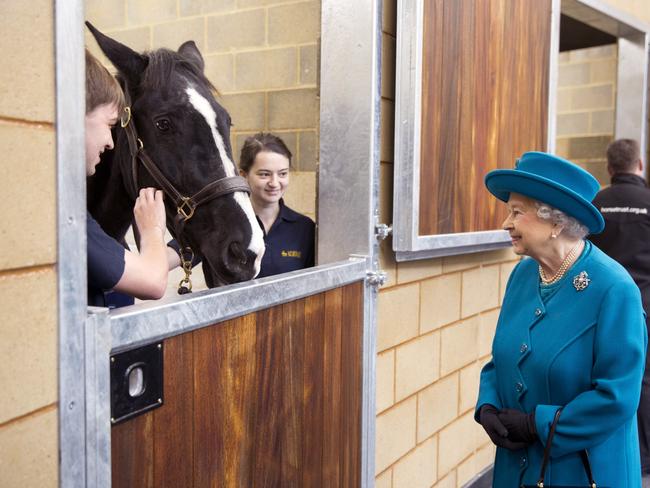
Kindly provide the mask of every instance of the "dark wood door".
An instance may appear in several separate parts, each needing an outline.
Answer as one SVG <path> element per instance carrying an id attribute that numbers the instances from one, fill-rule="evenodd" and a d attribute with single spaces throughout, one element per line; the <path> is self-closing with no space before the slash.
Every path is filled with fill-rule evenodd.
<path id="1" fill-rule="evenodd" d="M 356 487 L 360 486 L 363 299 L 363 281 L 254 313 L 166 340 L 164 350 L 164 406 L 112 428 L 112 475 L 114 488 L 163 487 L 175 488 L 196 487 Z"/>
<path id="2" fill-rule="evenodd" d="M 551 0 L 424 0 L 424 29 L 423 33 L 421 147 L 420 170 L 419 235 L 429 235 L 499 229 L 505 216 L 504 207 L 484 189 L 483 178 L 487 172 L 498 167 L 512 168 L 516 158 L 526 151 L 546 149 L 547 129 L 551 13 Z"/>

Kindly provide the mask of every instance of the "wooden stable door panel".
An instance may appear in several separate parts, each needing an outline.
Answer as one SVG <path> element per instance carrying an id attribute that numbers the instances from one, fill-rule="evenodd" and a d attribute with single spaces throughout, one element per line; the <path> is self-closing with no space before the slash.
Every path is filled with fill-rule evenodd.
<path id="1" fill-rule="evenodd" d="M 484 188 L 483 179 L 487 171 L 498 168 L 512 168 L 516 157 L 529 150 L 545 150 L 547 142 L 547 127 L 551 10 L 551 0 L 424 0 L 424 18 L 422 76 L 419 235 L 430 235 L 499 229 L 505 216 L 504 208 Z"/>
<path id="2" fill-rule="evenodd" d="M 295 487 L 326 486 L 359 487 L 361 467 L 361 417 L 363 301 L 363 282 L 351 285 L 261 311 L 166 340 L 164 362 L 165 402 L 162 407 L 114 427 L 112 437 L 113 487 L 144 487 Z"/>

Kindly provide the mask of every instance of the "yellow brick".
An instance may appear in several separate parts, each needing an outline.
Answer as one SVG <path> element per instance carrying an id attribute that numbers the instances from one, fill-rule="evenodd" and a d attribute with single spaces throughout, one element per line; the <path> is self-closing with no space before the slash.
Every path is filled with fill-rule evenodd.
<path id="1" fill-rule="evenodd" d="M 558 89 L 557 96 L 557 100 L 556 105 L 558 114 L 563 112 L 570 111 L 571 103 L 571 89 Z"/>
<path id="2" fill-rule="evenodd" d="M 458 374 L 452 374 L 440 380 L 425 390 L 418 394 L 418 414 L 417 437 L 419 443 L 441 429 L 457 417 L 458 405 Z"/>
<path id="3" fill-rule="evenodd" d="M 176 50 L 185 42 L 189 40 L 193 40 L 201 52 L 205 52 L 205 23 L 203 18 L 193 18 L 189 19 L 176 20 L 172 22 L 163 23 L 153 26 L 153 44 L 156 48 L 163 47 Z"/>
<path id="4" fill-rule="evenodd" d="M 478 450 L 461 464 L 457 467 L 457 481 L 459 486 L 463 486 L 467 483 L 475 478 L 479 475 L 486 469 L 493 464 L 494 456 L 494 450 L 491 446 L 486 446 Z"/>
<path id="5" fill-rule="evenodd" d="M 381 112 L 380 133 L 381 144 L 380 151 L 380 160 L 383 162 L 394 162 L 394 120 L 395 104 L 392 100 L 382 99 L 380 108 Z"/>
<path id="6" fill-rule="evenodd" d="M 181 16 L 187 16 L 232 11 L 237 7 L 237 0 L 179 0 L 179 11 Z"/>
<path id="7" fill-rule="evenodd" d="M 442 259 L 437 259 L 419 260 L 400 263 L 398 265 L 398 283 L 406 283 L 412 281 L 418 281 L 438 275 L 442 272 Z"/>
<path id="8" fill-rule="evenodd" d="M 252 10 L 208 17 L 207 44 L 209 52 L 222 52 L 230 50 L 263 46 L 265 42 L 265 13 L 264 9 Z"/>
<path id="9" fill-rule="evenodd" d="M 126 1 L 108 2 L 104 0 L 85 0 L 85 18 L 91 22 L 94 26 L 103 31 L 114 28 L 125 26 L 126 18 Z"/>
<path id="10" fill-rule="evenodd" d="M 224 95 L 218 100 L 229 113 L 231 117 L 234 131 L 259 131 L 264 129 L 265 125 L 265 97 L 263 93 L 256 93 L 252 94 L 242 94 Z M 234 155 L 238 161 L 239 155 L 238 153 Z"/>
<path id="11" fill-rule="evenodd" d="M 607 45 L 574 50 L 570 51 L 570 62 L 576 62 L 595 59 L 610 58 L 616 55 L 616 44 L 611 45 Z M 605 0 L 611 3 L 615 3 L 621 0 Z"/>
<path id="12" fill-rule="evenodd" d="M 317 45 L 300 46 L 300 85 L 314 85 L 317 83 L 318 67 L 318 60 Z"/>
<path id="13" fill-rule="evenodd" d="M 457 472 L 453 471 L 446 476 L 435 484 L 432 488 L 455 488 L 457 487 L 456 482 L 456 473 Z"/>
<path id="14" fill-rule="evenodd" d="M 428 488 L 437 480 L 437 439 L 433 437 L 415 447 L 416 448 L 396 464 L 393 469 L 393 488 Z"/>
<path id="15" fill-rule="evenodd" d="M 391 35 L 383 34 L 382 39 L 383 44 L 382 51 L 382 78 L 381 83 L 382 97 L 394 100 L 395 98 L 395 74 L 396 52 L 396 39 Z"/>
<path id="16" fill-rule="evenodd" d="M 614 92 L 613 85 L 608 84 L 602 85 L 576 88 L 572 90 L 572 100 L 571 105 L 572 109 L 579 110 L 606 108 L 612 108 L 614 105 L 614 100 L 613 96 Z"/>
<path id="17" fill-rule="evenodd" d="M 53 263 L 56 258 L 56 209 L 55 134 L 51 128 L 27 126 L 0 123 L 0 150 L 3 155 L 3 217 L 0 221 L 0 238 L 2 242 L 2 253 L 0 253 L 0 269 L 6 269 Z"/>
<path id="18" fill-rule="evenodd" d="M 408 452 L 415 446 L 416 428 L 416 398 L 411 398 L 395 406 L 389 410 L 377 416 L 376 423 L 376 454 L 375 473 L 380 473 L 390 466 L 398 459 Z"/>
<path id="19" fill-rule="evenodd" d="M 392 469 L 390 469 L 375 478 L 375 488 L 392 488 Z"/>
<path id="20" fill-rule="evenodd" d="M 599 111 L 591 111 L 591 117 L 590 134 L 613 134 L 614 132 L 615 113 L 614 110 L 603 110 Z"/>
<path id="21" fill-rule="evenodd" d="M 297 85 L 297 75 L 296 71 L 297 61 L 296 47 L 236 53 L 236 72 L 235 77 L 237 90 L 249 90 L 283 88 L 289 88 Z M 291 128 L 296 126 L 289 125 L 281 128 Z M 293 107 L 294 111 L 298 107 Z"/>
<path id="22" fill-rule="evenodd" d="M 230 54 L 205 55 L 204 57 L 205 63 L 205 73 L 207 77 L 213 84 L 219 92 L 223 94 L 234 89 L 234 56 Z M 263 121 L 263 105 L 261 108 Z"/>
<path id="23" fill-rule="evenodd" d="M 617 58 L 607 59 L 590 62 L 591 74 L 591 83 L 597 83 L 608 82 L 615 83 L 617 74 L 617 61 Z"/>
<path id="24" fill-rule="evenodd" d="M 420 332 L 423 333 L 453 322 L 460 319 L 461 281 L 460 273 L 455 273 L 442 276 L 425 281 L 421 285 L 420 320 Z"/>
<path id="25" fill-rule="evenodd" d="M 393 349 L 377 355 L 376 372 L 376 411 L 380 412 L 392 406 L 394 402 L 395 359 L 395 353 Z"/>
<path id="26" fill-rule="evenodd" d="M 6 1 L 2 3 L 2 34 L 0 38 L 0 51 L 2 55 L 2 69 L 0 69 L 0 85 L 2 92 L 0 99 L 0 115 L 22 119 L 54 122 L 55 100 L 53 21 L 53 2 L 46 0 L 32 1 Z M 7 152 L 3 151 L 3 162 L 7 157 Z"/>
<path id="27" fill-rule="evenodd" d="M 56 277 L 54 268 L 18 274 L 6 274 L 0 277 L 0 321 L 3 325 L 0 334 L 0 355 L 3 359 L 0 371 L 0 386 L 2 390 L 0 397 L 0 424 L 14 418 L 51 404 L 57 401 L 57 300 Z"/>
<path id="28" fill-rule="evenodd" d="M 503 296 L 504 296 L 509 277 L 515 267 L 518 263 L 518 261 L 511 262 L 500 264 L 500 277 L 499 300 L 499 305 L 501 305 L 503 301 Z"/>
<path id="29" fill-rule="evenodd" d="M 583 112 L 570 113 L 562 114 L 558 114 L 557 119 L 557 135 L 560 136 L 565 137 L 573 135 L 581 135 L 588 134 L 589 132 L 590 112 Z"/>
<path id="30" fill-rule="evenodd" d="M 387 274 L 387 280 L 384 286 L 386 288 L 394 286 L 397 284 L 397 263 L 395 260 L 395 255 L 392 249 L 392 237 L 389 237 L 380 243 L 379 262 L 380 268 Z"/>
<path id="31" fill-rule="evenodd" d="M 476 316 L 445 328 L 442 330 L 441 341 L 441 375 L 445 375 L 473 362 L 478 358 L 478 342 L 477 338 L 478 334 L 480 321 L 478 316 Z"/>
<path id="32" fill-rule="evenodd" d="M 477 269 L 467 271 L 462 274 L 462 287 L 461 316 L 466 317 L 498 306 L 499 274 L 499 265 L 493 265 L 491 266 L 483 266 Z"/>
<path id="33" fill-rule="evenodd" d="M 176 18 L 177 12 L 176 0 L 126 0 L 127 4 L 127 17 L 129 25 L 150 24 L 167 21 Z"/>
<path id="34" fill-rule="evenodd" d="M 451 256 L 443 258 L 443 273 L 447 273 L 477 267 L 477 266 L 491 264 L 499 262 L 511 260 L 513 259 L 513 254 L 510 246 L 502 249 L 478 253 Z"/>
<path id="35" fill-rule="evenodd" d="M 277 45 L 307 43 L 316 41 L 320 32 L 320 1 L 311 1 L 309 2 L 296 3 L 274 7 L 268 9 L 268 43 L 271 45 Z"/>
<path id="36" fill-rule="evenodd" d="M 268 93 L 268 126 L 270 130 L 303 129 L 317 129 L 319 121 L 319 103 L 316 89 L 298 89 L 296 90 L 291 90 L 272 92 Z"/>
<path id="37" fill-rule="evenodd" d="M 475 406 L 478 394 L 479 381 L 482 364 L 478 362 L 476 362 L 460 370 L 460 400 L 459 409 L 460 413 L 464 413 L 469 410 L 473 410 Z"/>
<path id="38" fill-rule="evenodd" d="M 434 332 L 397 347 L 396 352 L 395 375 L 395 393 L 397 401 L 413 394 L 435 381 L 440 376 L 440 336 L 439 332 Z"/>
<path id="39" fill-rule="evenodd" d="M 0 481 L 3 487 L 40 488 L 58 488 L 58 453 L 57 430 L 57 410 L 53 408 L 45 412 L 6 425 L 0 429 Z"/>
<path id="40" fill-rule="evenodd" d="M 478 431 L 483 430 L 478 423 L 474 421 L 472 411 L 461 417 L 445 428 L 439 433 L 439 459 L 438 470 L 440 474 L 446 474 L 458 465 L 478 447 Z"/>
<path id="41" fill-rule="evenodd" d="M 479 320 L 478 341 L 478 356 L 481 357 L 491 354 L 492 344 L 499 316 L 499 310 L 496 310 L 480 314 Z"/>
<path id="42" fill-rule="evenodd" d="M 298 145 L 297 158 L 295 153 L 293 162 L 294 169 L 302 171 L 316 171 L 319 154 L 319 143 L 316 131 L 306 131 L 298 133 Z"/>
<path id="43" fill-rule="evenodd" d="M 591 70 L 590 63 L 585 62 L 583 63 L 578 63 L 563 65 L 560 66 L 558 72 L 558 86 L 561 87 L 581 85 L 587 85 L 590 81 L 590 74 Z"/>
<path id="44" fill-rule="evenodd" d="M 413 338 L 418 335 L 418 316 L 419 286 L 415 284 L 392 289 L 381 290 L 378 300 L 377 351 L 382 351 Z"/>
<path id="45" fill-rule="evenodd" d="M 383 0 L 382 23 L 382 28 L 384 32 L 391 34 L 394 36 L 396 35 L 396 20 L 397 0 Z"/>
<path id="46" fill-rule="evenodd" d="M 315 215 L 316 195 L 316 174 L 313 172 L 299 172 L 293 171 L 290 177 L 290 185 L 284 196 L 284 199 L 287 205 L 298 212 L 311 216 Z"/>

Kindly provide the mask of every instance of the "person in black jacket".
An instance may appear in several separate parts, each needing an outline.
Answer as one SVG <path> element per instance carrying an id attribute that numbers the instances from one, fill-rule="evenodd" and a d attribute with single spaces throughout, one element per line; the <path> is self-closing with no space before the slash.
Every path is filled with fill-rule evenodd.
<path id="1" fill-rule="evenodd" d="M 606 224 L 603 233 L 589 237 L 592 242 L 607 254 L 625 267 L 635 281 L 641 292 L 644 309 L 647 315 L 650 311 L 650 191 L 644 178 L 644 167 L 641 159 L 639 144 L 633 139 L 620 139 L 611 143 L 607 150 L 608 169 L 611 179 L 611 185 L 598 193 L 593 202 L 603 215 Z M 644 486 L 650 486 L 650 370 L 646 356 L 646 364 L 638 416 L 642 470 L 644 478 Z M 646 315 L 646 326 L 650 324 Z"/>

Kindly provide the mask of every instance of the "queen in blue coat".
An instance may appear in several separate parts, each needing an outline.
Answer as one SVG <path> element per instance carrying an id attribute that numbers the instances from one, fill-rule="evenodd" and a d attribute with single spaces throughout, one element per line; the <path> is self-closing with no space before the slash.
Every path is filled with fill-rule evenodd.
<path id="1" fill-rule="evenodd" d="M 528 152 L 519 159 L 514 170 L 493 170 L 485 178 L 488 191 L 507 204 L 509 213 L 502 227 L 510 233 L 514 253 L 527 256 L 514 269 L 508 282 L 493 344 L 492 359 L 482 370 L 475 417 L 497 446 L 493 486 L 499 488 L 537 486 L 544 451 L 551 425 L 558 409 L 562 409 L 550 449 L 550 462 L 544 475 L 544 486 L 586 487 L 590 484 L 579 452 L 586 449 L 597 486 L 615 488 L 641 488 L 641 473 L 636 416 L 646 355 L 647 335 L 639 290 L 627 272 L 617 263 L 583 238 L 589 233 L 602 232 L 604 220 L 591 201 L 600 187 L 590 174 L 566 160 L 545 153 Z"/>

